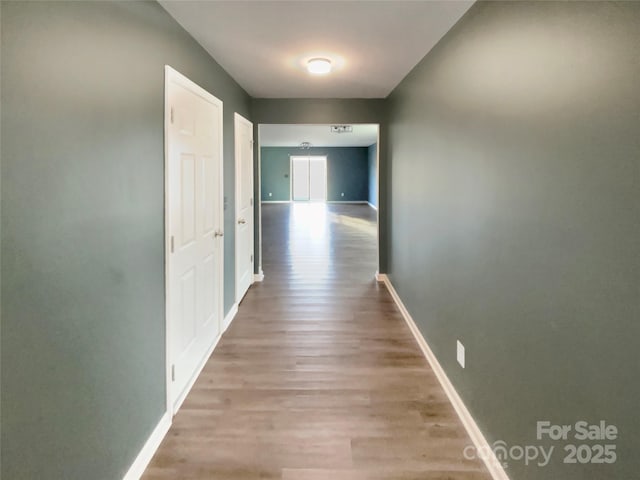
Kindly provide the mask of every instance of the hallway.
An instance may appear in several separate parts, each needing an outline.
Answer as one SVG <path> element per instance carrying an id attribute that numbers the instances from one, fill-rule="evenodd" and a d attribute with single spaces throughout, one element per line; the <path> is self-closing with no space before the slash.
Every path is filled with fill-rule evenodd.
<path id="1" fill-rule="evenodd" d="M 263 204 L 264 283 L 254 284 L 243 301 L 237 314 L 176 417 L 170 430 L 146 472 L 144 479 L 181 479 L 382 480 L 482 480 L 490 478 L 481 462 L 464 460 L 462 451 L 471 442 L 384 286 L 375 282 L 376 256 L 375 211 L 367 205 Z"/>

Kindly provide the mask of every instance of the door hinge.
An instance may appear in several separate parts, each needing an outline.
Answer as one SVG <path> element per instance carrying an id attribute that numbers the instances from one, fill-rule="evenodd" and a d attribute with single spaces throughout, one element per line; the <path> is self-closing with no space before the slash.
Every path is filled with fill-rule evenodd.
<path id="1" fill-rule="evenodd" d="M 173 107 L 171 107 L 170 112 L 170 123 L 173 124 L 174 122 L 174 111 Z"/>
<path id="2" fill-rule="evenodd" d="M 251 254 L 250 257 L 250 262 L 253 262 L 253 254 Z"/>
<path id="3" fill-rule="evenodd" d="M 171 236 L 170 243 L 170 249 L 171 253 L 174 253 L 174 236 Z"/>
<path id="4" fill-rule="evenodd" d="M 175 365 L 172 365 L 171 370 L 171 380 L 174 381 L 175 381 Z"/>
<path id="5" fill-rule="evenodd" d="M 249 143 L 250 141 L 250 146 L 253 147 L 254 145 L 254 140 L 250 140 Z"/>
<path id="6" fill-rule="evenodd" d="M 250 206 L 253 206 L 253 198 L 250 198 Z"/>

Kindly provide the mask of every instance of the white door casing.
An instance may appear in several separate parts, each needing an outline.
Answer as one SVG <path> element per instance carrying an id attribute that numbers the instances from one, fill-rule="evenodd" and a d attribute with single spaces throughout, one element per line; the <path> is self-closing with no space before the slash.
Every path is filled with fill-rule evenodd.
<path id="1" fill-rule="evenodd" d="M 168 407 L 173 413 L 177 411 L 219 338 L 223 313 L 223 178 L 222 174 L 223 144 L 223 105 L 221 101 L 167 65 L 165 69 L 166 82 L 165 95 L 165 174 L 166 192 L 165 207 L 167 307 L 167 383 Z"/>
<path id="2" fill-rule="evenodd" d="M 235 224 L 236 302 L 240 302 L 254 280 L 254 230 L 253 153 L 253 124 L 236 112 L 234 116 L 235 140 L 235 167 L 236 189 L 235 201 L 236 213 Z"/>

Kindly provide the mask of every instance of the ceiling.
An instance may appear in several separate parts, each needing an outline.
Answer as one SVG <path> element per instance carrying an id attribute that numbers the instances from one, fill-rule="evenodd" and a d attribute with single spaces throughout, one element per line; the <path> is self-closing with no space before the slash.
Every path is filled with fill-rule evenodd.
<path id="1" fill-rule="evenodd" d="M 217 1 L 160 0 L 161 4 L 250 95 L 256 98 L 385 98 L 472 5 L 471 0 L 381 0 L 251 1 L 233 0 Z M 308 59 L 319 56 L 331 59 L 335 70 L 326 76 L 311 76 L 304 68 Z"/>
<path id="2" fill-rule="evenodd" d="M 291 146 L 297 147 L 303 142 L 310 142 L 312 147 L 365 147 L 377 142 L 378 136 L 378 124 L 358 124 L 352 125 L 353 131 L 349 133 L 332 133 L 329 125 L 286 125 L 264 124 L 259 127 L 260 146 L 282 147 Z"/>

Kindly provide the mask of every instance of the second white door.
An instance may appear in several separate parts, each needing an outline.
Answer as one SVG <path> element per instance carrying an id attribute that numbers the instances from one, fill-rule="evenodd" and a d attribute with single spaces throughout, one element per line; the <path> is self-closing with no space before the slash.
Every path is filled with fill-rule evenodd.
<path id="1" fill-rule="evenodd" d="M 240 302 L 253 282 L 254 274 L 254 222 L 253 187 L 253 124 L 243 117 L 236 113 L 234 118 L 235 134 L 236 217 L 236 302 Z"/>

